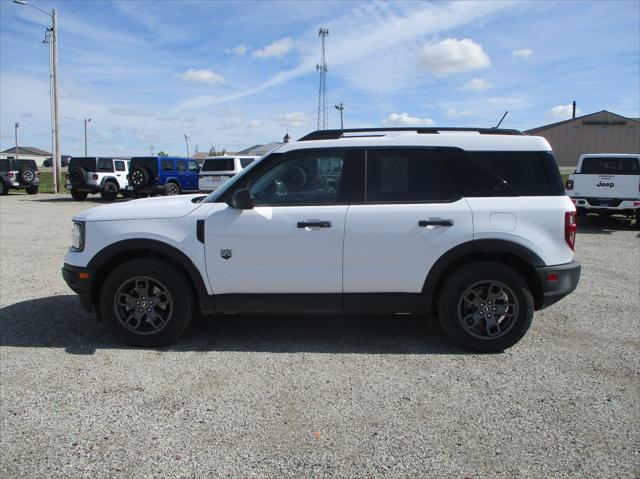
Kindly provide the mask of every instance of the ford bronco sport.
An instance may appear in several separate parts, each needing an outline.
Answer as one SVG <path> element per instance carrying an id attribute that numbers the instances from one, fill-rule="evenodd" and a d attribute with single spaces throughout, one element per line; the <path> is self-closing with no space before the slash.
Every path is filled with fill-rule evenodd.
<path id="1" fill-rule="evenodd" d="M 136 345 L 155 346 L 172 342 L 183 332 L 196 313 L 311 313 L 432 314 L 438 317 L 449 338 L 459 347 L 482 352 L 502 351 L 518 342 L 529 328 L 534 312 L 558 301 L 577 287 L 581 266 L 574 261 L 575 207 L 567 196 L 548 141 L 512 130 L 424 128 L 369 130 L 328 130 L 315 132 L 281 147 L 248 167 L 208 196 L 192 195 L 175 198 L 153 198 L 91 209 L 73 218 L 74 238 L 61 273 L 89 311 L 108 321 L 125 340 Z"/>
<path id="2" fill-rule="evenodd" d="M 28 159 L 0 159 L 0 195 L 7 195 L 10 189 L 25 189 L 28 194 L 34 194 L 38 193 L 40 181 L 40 174 L 36 162 Z"/>
<path id="3" fill-rule="evenodd" d="M 103 200 L 110 201 L 115 200 L 119 192 L 126 193 L 128 165 L 130 161 L 121 159 L 90 157 L 72 157 L 69 163 L 66 186 L 71 192 L 73 199 L 80 201 L 85 200 L 89 194 L 100 193 Z"/>

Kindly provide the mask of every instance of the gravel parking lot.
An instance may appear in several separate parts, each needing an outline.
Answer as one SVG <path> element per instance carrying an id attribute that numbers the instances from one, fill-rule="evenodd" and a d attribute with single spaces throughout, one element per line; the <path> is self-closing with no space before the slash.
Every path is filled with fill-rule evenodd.
<path id="1" fill-rule="evenodd" d="M 515 348 L 498 355 L 467 354 L 451 347 L 438 327 L 415 317 L 270 317 L 228 316 L 195 324 L 175 347 L 159 350 L 134 349 L 118 344 L 107 327 L 88 316 L 60 276 L 60 267 L 70 240 L 71 215 L 92 205 L 44 195 L 30 196 L 14 194 L 0 199 L 0 252 L 1 477 L 409 477 L 638 477 L 640 473 L 640 317 L 640 252 L 638 231 L 623 223 L 588 220 L 579 229 L 576 254 L 583 265 L 583 278 L 576 293 L 536 316 L 531 330 Z"/>

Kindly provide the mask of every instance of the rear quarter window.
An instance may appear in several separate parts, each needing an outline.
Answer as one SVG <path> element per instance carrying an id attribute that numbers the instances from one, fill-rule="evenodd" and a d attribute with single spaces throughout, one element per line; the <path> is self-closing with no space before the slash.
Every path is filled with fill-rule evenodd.
<path id="1" fill-rule="evenodd" d="M 255 159 L 253 158 L 241 158 L 240 161 L 241 167 L 244 168 L 245 168 L 255 161 Z"/>
<path id="2" fill-rule="evenodd" d="M 80 167 L 87 171 L 96 171 L 96 158 L 71 158 L 69 164 L 69 168 L 76 167 Z"/>
<path id="3" fill-rule="evenodd" d="M 98 159 L 98 163 L 97 164 L 99 173 L 100 172 L 113 172 L 114 170 L 113 161 L 110 159 Z"/>
<path id="4" fill-rule="evenodd" d="M 173 160 L 168 160 L 164 159 L 166 160 L 161 160 L 160 164 L 162 172 L 163 171 L 173 171 L 174 167 L 174 163 Z"/>
<path id="5" fill-rule="evenodd" d="M 612 157 L 587 157 L 582 159 L 581 174 L 588 174 L 621 175 L 640 175 L 640 162 L 638 158 Z"/>

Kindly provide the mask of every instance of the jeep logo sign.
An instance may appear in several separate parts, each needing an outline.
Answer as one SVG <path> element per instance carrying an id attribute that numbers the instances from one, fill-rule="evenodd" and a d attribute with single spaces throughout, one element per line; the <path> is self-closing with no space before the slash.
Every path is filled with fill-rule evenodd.
<path id="1" fill-rule="evenodd" d="M 613 182 L 609 183 L 610 182 L 603 182 L 601 181 L 595 185 L 598 187 L 605 187 L 612 188 L 614 187 L 614 183 Z"/>

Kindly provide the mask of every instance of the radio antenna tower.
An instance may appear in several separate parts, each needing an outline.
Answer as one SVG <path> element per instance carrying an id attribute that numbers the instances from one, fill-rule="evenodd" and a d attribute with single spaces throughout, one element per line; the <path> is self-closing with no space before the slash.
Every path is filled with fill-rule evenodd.
<path id="1" fill-rule="evenodd" d="M 327 65 L 325 59 L 325 37 L 329 35 L 329 30 L 326 28 L 320 28 L 318 33 L 321 40 L 321 63 L 316 65 L 316 69 L 320 72 L 320 78 L 318 102 L 317 130 L 323 130 L 328 128 L 327 90 L 326 81 Z"/>

